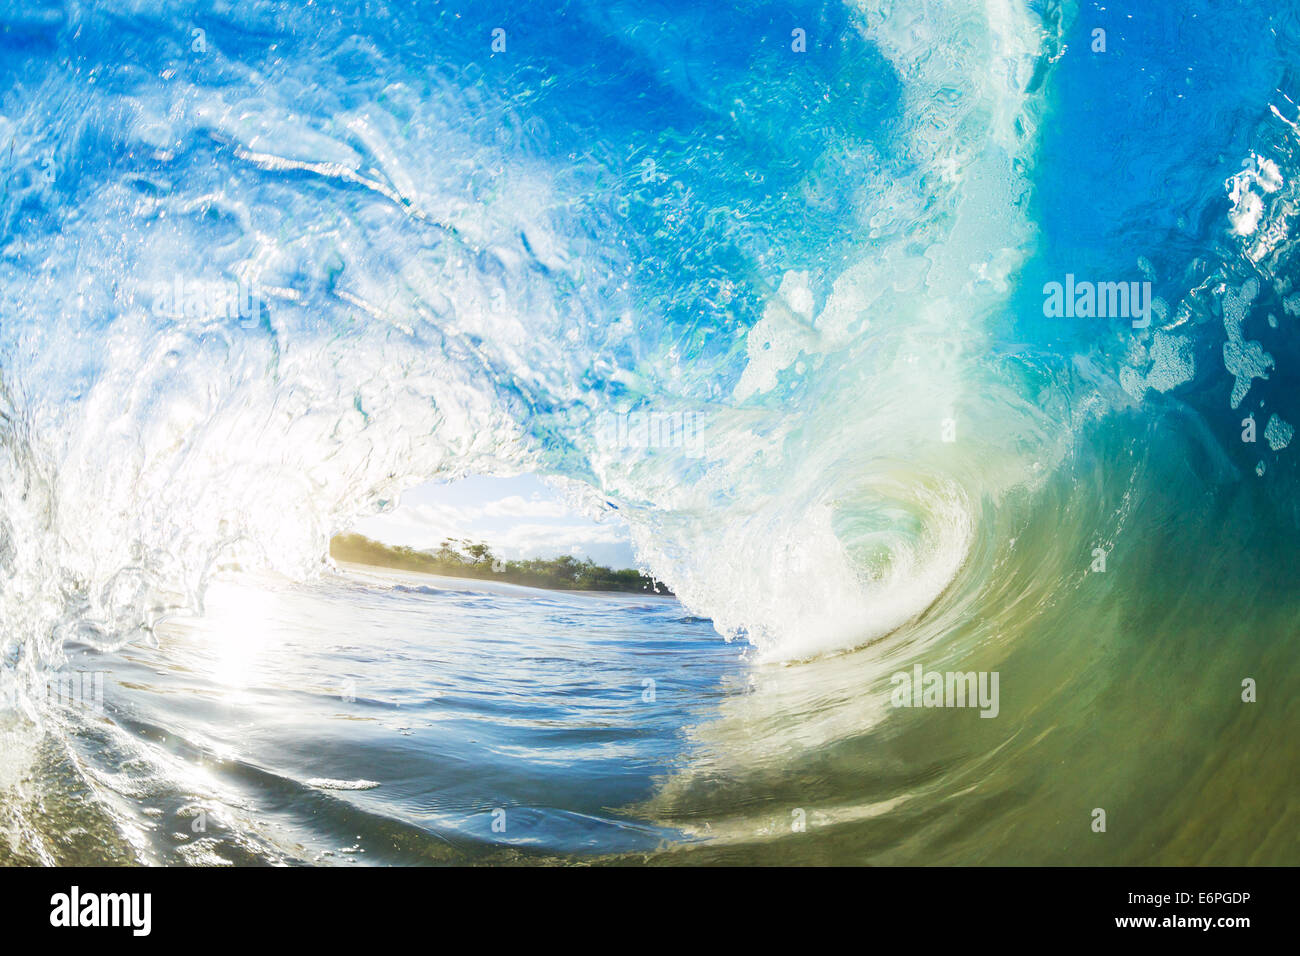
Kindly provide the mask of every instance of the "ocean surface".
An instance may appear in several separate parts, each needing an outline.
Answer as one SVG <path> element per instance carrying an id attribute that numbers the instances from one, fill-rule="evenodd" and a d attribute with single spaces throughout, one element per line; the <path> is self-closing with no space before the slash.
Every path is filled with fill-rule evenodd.
<path id="1" fill-rule="evenodd" d="M 449 863 L 1294 864 L 1300 862 L 1299 476 L 1300 290 L 1300 6 L 1289 2 L 1097 3 L 1010 0 L 818 3 L 124 3 L 0 3 L 0 863 Z M 627 521 L 639 561 L 678 597 L 560 593 L 334 566 L 327 540 L 426 481 L 523 472 L 562 482 L 576 507 Z M 898 688 L 910 673 L 998 675 L 996 707 L 940 706 Z"/>
<path id="2" fill-rule="evenodd" d="M 154 864 L 307 863 L 344 865 L 554 861 L 568 857 L 643 854 L 684 837 L 678 826 L 657 823 L 638 808 L 680 763 L 692 730 L 743 677 L 739 647 L 719 641 L 706 620 L 688 616 L 673 599 L 651 596 L 554 592 L 476 581 L 354 567 L 312 585 L 238 577 L 214 585 L 203 620 L 160 629 L 156 647 L 135 647 L 107 656 L 85 647 L 71 651 L 69 670 L 103 676 L 87 685 L 102 696 L 63 691 L 57 727 L 45 738 L 21 738 L 43 787 L 10 809 L 28 839 L 9 862 L 146 862 Z M 76 818 L 81 834 L 60 840 L 49 826 L 57 813 Z"/>

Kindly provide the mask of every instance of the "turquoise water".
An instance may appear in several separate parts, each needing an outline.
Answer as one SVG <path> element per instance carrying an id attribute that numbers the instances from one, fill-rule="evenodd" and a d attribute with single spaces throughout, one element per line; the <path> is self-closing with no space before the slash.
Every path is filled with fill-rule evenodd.
<path id="1" fill-rule="evenodd" d="M 168 4 L 9 5 L 0 17 L 0 684 L 5 699 L 0 855 L 19 860 L 539 860 L 916 863 L 1296 863 L 1297 465 L 1300 292 L 1295 284 L 1299 16 L 1290 4 L 1016 2 L 661 4 Z M 680 602 L 357 581 L 328 563 L 327 540 L 425 481 L 527 472 L 561 481 L 577 507 L 626 519 L 638 559 Z M 966 707 L 895 707 L 895 675 L 923 672 L 999 674 L 997 717 Z M 102 674 L 103 711 L 50 702 L 50 674 Z M 1054 310 L 1050 288 L 1102 293 Z M 236 587 L 221 578 L 234 565 L 256 574 Z"/>

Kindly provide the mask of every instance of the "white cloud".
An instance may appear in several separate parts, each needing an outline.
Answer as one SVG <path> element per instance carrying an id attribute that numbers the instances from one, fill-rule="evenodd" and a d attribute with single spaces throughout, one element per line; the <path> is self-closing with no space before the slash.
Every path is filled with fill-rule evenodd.
<path id="1" fill-rule="evenodd" d="M 536 497 L 528 499 L 515 495 L 489 503 L 478 509 L 476 516 L 501 517 L 549 517 L 562 518 L 569 517 L 574 513 L 559 500 L 546 500 Z"/>
<path id="2" fill-rule="evenodd" d="M 489 478 L 471 482 L 424 486 L 413 491 L 395 511 L 359 521 L 352 530 L 390 544 L 426 550 L 436 549 L 442 540 L 452 538 L 487 542 L 496 554 L 505 559 L 547 558 L 566 553 L 622 568 L 635 565 L 626 525 L 617 515 L 598 523 L 571 509 L 557 492 L 534 479 L 530 484 L 537 489 L 528 494 L 500 494 L 505 488 L 492 485 Z M 440 496 L 458 498 L 458 504 L 437 500 Z"/>

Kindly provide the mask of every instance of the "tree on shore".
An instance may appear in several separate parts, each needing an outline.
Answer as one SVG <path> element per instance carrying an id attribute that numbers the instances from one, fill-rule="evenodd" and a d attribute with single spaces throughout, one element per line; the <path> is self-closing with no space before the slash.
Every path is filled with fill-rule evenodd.
<path id="1" fill-rule="evenodd" d="M 344 534 L 331 539 L 330 554 L 338 560 L 443 575 L 489 579 L 543 588 L 570 590 L 606 590 L 668 595 L 672 593 L 665 585 L 635 569 L 617 570 L 595 564 L 590 558 L 580 561 L 571 555 L 560 555 L 554 558 L 502 561 L 493 554 L 489 545 L 464 539 L 443 539 L 437 550 L 430 552 L 384 544 L 357 534 Z"/>

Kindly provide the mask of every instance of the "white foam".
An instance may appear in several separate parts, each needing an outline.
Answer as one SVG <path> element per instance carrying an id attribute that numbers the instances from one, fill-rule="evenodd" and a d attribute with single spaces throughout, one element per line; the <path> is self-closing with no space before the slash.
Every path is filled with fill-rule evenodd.
<path id="1" fill-rule="evenodd" d="M 320 789 L 344 791 L 362 791 L 378 788 L 381 783 L 364 779 L 348 780 L 343 780 L 327 778 L 311 778 L 306 781 L 307 785 Z"/>
<path id="2" fill-rule="evenodd" d="M 1288 446 L 1294 435 L 1294 427 L 1275 413 L 1270 415 L 1264 434 L 1272 451 L 1280 451 Z"/>

